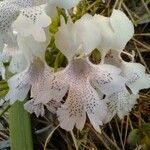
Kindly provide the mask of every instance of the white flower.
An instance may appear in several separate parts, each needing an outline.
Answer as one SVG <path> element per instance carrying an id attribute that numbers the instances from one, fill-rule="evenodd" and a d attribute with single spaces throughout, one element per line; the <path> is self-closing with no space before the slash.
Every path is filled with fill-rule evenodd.
<path id="1" fill-rule="evenodd" d="M 35 21 L 37 18 L 37 20 L 39 19 L 39 21 L 37 21 L 39 23 L 39 27 L 45 27 L 46 25 L 44 24 L 45 26 L 42 26 L 41 23 L 43 20 L 41 22 L 41 18 L 39 18 L 36 16 L 35 15 L 35 7 L 28 8 L 25 7 L 30 6 L 31 3 L 35 3 L 35 1 L 25 0 L 11 0 L 13 1 L 7 0 L 2 1 L 4 2 L 0 2 L 0 34 L 1 34 L 0 41 L 0 47 L 1 49 L 4 45 L 5 44 L 12 43 L 13 41 L 13 35 L 12 37 L 13 30 L 11 26 L 14 21 L 16 20 L 20 13 L 23 13 L 25 14 L 27 19 L 28 17 L 28 16 L 33 15 L 34 18 L 35 16 Z M 39 16 L 40 16 L 39 14 L 40 12 L 43 17 L 43 8 L 41 8 L 41 12 L 37 7 L 38 10 L 36 11 L 38 15 Z M 31 11 L 29 14 L 29 10 Z M 48 18 L 46 18 L 47 20 L 48 22 Z M 25 19 L 25 16 L 24 18 L 22 19 Z M 23 14 L 22 15 L 20 16 L 23 16 Z M 38 2 L 37 0 L 36 2 Z M 33 12 L 32 9 L 33 8 Z M 25 27 L 27 27 L 26 25 Z"/>
<path id="2" fill-rule="evenodd" d="M 68 130 L 72 130 L 74 126 L 81 130 L 84 126 L 86 119 L 86 114 L 87 114 L 92 124 L 97 131 L 100 132 L 99 125 L 102 125 L 107 113 L 107 106 L 105 101 L 102 97 L 106 94 L 110 95 L 108 94 L 118 91 L 118 87 L 125 87 L 125 82 L 123 85 L 123 79 L 120 75 L 120 70 L 114 66 L 108 65 L 101 65 L 99 66 L 91 64 L 86 58 L 82 58 L 78 59 L 72 59 L 69 63 L 67 67 L 63 70 L 53 74 L 45 75 L 44 79 L 40 81 L 38 90 L 34 93 L 33 97 L 35 104 L 47 104 L 52 101 L 59 102 L 63 101 L 63 97 L 66 95 L 68 90 L 69 90 L 67 98 L 64 104 L 59 108 L 57 112 L 58 118 L 60 122 L 60 126 L 64 129 Z M 98 78 L 99 83 L 95 82 Z M 122 82 L 122 85 L 119 84 Z"/>
<path id="3" fill-rule="evenodd" d="M 53 95 L 55 91 L 52 91 L 52 94 L 47 87 L 49 87 L 49 83 L 50 85 L 52 84 L 49 79 L 48 81 L 47 78 L 48 80 L 50 76 L 51 77 L 53 71 L 52 70 L 52 69 L 47 66 L 46 66 L 42 74 L 42 76 L 36 80 L 37 81 L 33 83 L 31 89 L 31 96 L 32 100 L 26 103 L 24 106 L 27 111 L 31 113 L 35 113 L 38 116 L 44 116 L 44 104 L 48 110 L 53 113 L 56 113 L 57 108 L 60 107 L 61 103 L 58 101 L 53 99 L 52 95 Z M 43 103 L 39 103 L 37 102 L 40 101 L 42 100 Z M 45 103 L 43 102 L 47 101 L 47 103 Z M 58 94 L 61 95 L 61 93 Z"/>
<path id="4" fill-rule="evenodd" d="M 20 51 L 18 47 L 17 47 L 14 49 L 10 49 L 7 47 L 6 46 L 1 54 L 1 60 L 0 60 L 3 65 L 3 63 L 7 63 L 9 62 L 8 70 L 12 73 L 14 73 L 12 74 L 18 73 L 24 70 L 27 66 L 27 62 L 21 50 Z"/>
<path id="5" fill-rule="evenodd" d="M 35 104 L 35 101 L 34 100 L 30 100 L 24 104 L 24 108 L 30 113 L 35 113 L 35 114 L 37 117 L 42 116 L 46 115 L 45 114 L 45 111 L 44 104 L 40 103 L 39 104 Z M 60 103 L 58 103 L 54 101 L 50 101 L 49 103 L 45 104 L 46 107 L 50 112 L 55 113 L 56 113 L 57 108 L 60 107 Z"/>
<path id="6" fill-rule="evenodd" d="M 128 41 L 130 40 L 134 33 L 134 28 L 132 23 L 128 18 L 122 11 L 118 10 L 113 10 L 112 15 L 109 17 L 105 17 L 101 15 L 96 15 L 94 16 L 96 21 L 99 23 L 99 27 L 101 31 L 102 39 L 103 40 L 99 43 L 99 47 L 98 48 L 102 54 L 103 58 L 105 56 L 107 52 L 111 49 L 114 50 L 119 51 L 121 52 L 124 48 Z"/>
<path id="7" fill-rule="evenodd" d="M 17 100 L 23 100 L 26 98 L 27 94 L 29 91 L 32 84 L 37 80 L 39 76 L 41 76 L 44 70 L 45 66 L 45 51 L 50 41 L 50 36 L 48 30 L 49 29 L 45 29 L 51 22 L 50 23 L 50 19 L 45 13 L 45 5 L 41 5 L 43 6 L 29 7 L 22 9 L 21 10 L 19 5 L 20 14 L 18 18 L 14 20 L 13 29 L 15 29 L 18 33 L 17 38 L 17 42 L 15 39 L 15 42 L 19 45 L 17 45 L 19 50 L 21 53 L 22 57 L 24 57 L 27 64 L 26 69 L 19 73 L 14 76 L 8 80 L 9 90 L 8 94 L 6 96 L 6 100 L 10 100 L 11 105 L 12 104 Z M 14 67 L 14 65 L 19 63 L 20 59 L 14 60 L 14 56 L 11 62 L 10 69 L 13 71 L 17 71 L 18 68 Z M 36 41 L 41 41 L 39 42 Z"/>
<path id="8" fill-rule="evenodd" d="M 46 39 L 45 33 L 43 28 L 48 26 L 50 23 L 50 19 L 44 12 L 44 6 L 30 7 L 29 9 L 28 6 L 34 6 L 39 4 L 45 2 L 41 0 L 34 0 L 36 1 L 27 0 L 23 1 L 24 0 L 6 0 L 2 2 L 0 2 L 0 35 L 1 33 L 0 40 L 0 48 L 1 54 L 0 52 L 1 61 L 1 70 L 0 70 L 3 77 L 4 78 L 5 73 L 5 69 L 2 62 L 5 61 L 4 55 L 11 56 L 12 58 L 9 69 L 14 73 L 19 72 L 23 70 L 25 66 L 25 61 L 20 64 L 20 60 L 22 57 L 24 61 L 24 57 L 21 52 L 18 48 L 18 45 L 16 39 L 16 34 L 14 34 L 12 26 L 13 22 L 17 19 L 17 17 L 18 19 L 14 24 L 14 28 L 19 31 L 20 28 L 22 32 L 24 29 L 27 35 L 33 34 L 34 37 L 39 41 L 45 41 Z M 17 58 L 16 57 L 20 56 L 20 58 L 15 59 Z M 39 37 L 37 33 L 41 35 Z M 21 15 L 22 17 L 20 20 Z M 19 20 L 19 25 L 18 23 L 17 25 L 18 22 Z M 32 31 L 31 33 L 28 32 Z M 20 14 L 19 18 L 18 17 L 19 15 Z M 27 18 L 30 17 L 30 19 Z M 34 33 L 33 30 L 33 28 L 34 29 Z"/>
<path id="9" fill-rule="evenodd" d="M 103 119 L 104 123 L 107 123 L 117 114 L 120 119 L 123 119 L 124 116 L 129 114 L 129 113 L 137 102 L 137 98 L 139 98 L 139 96 L 134 94 L 130 94 L 126 88 L 122 88 L 124 89 L 120 89 L 119 91 L 115 92 L 109 96 L 108 96 L 105 98 L 107 102 L 108 109 L 107 114 L 104 120 Z"/>
<path id="10" fill-rule="evenodd" d="M 145 73 L 146 71 L 145 67 L 139 63 L 130 62 L 126 62 L 122 59 L 120 55 L 121 55 L 121 54 L 112 50 L 111 50 L 109 54 L 107 55 L 105 59 L 105 63 L 114 65 L 118 67 L 122 70 L 122 76 L 124 76 L 126 80 L 126 85 L 131 89 L 132 93 L 136 94 L 142 89 L 146 89 L 150 88 L 150 75 Z M 132 57 L 134 57 L 127 53 L 126 54 Z"/>
<path id="11" fill-rule="evenodd" d="M 73 58 L 74 57 L 79 57 L 83 55 L 87 55 L 91 53 L 98 45 L 101 39 L 101 34 L 100 36 L 99 28 L 91 15 L 85 14 L 82 18 L 74 23 L 69 19 L 68 23 L 66 25 L 63 19 L 61 25 L 58 32 L 56 34 L 55 42 L 57 46 L 65 55 L 69 60 Z"/>
<path id="12" fill-rule="evenodd" d="M 25 109 L 30 113 L 35 113 L 35 114 L 37 117 L 42 116 L 46 115 L 45 114 L 44 104 L 43 106 L 43 104 L 39 104 L 35 105 L 33 100 L 30 100 L 24 104 L 24 109 Z"/>
<path id="13" fill-rule="evenodd" d="M 87 115 L 91 123 L 96 130 L 96 131 L 100 132 L 100 126 L 109 121 L 117 114 L 121 119 L 130 112 L 138 97 L 138 91 L 143 88 L 148 88 L 150 85 L 150 76 L 146 74 L 143 66 L 135 63 L 127 63 L 121 59 L 120 54 L 128 41 L 132 36 L 134 31 L 132 23 L 129 20 L 124 13 L 118 10 L 114 10 L 111 17 L 93 16 L 86 14 L 80 19 L 74 23 L 69 18 L 67 23 L 61 18 L 61 25 L 55 36 L 55 43 L 57 48 L 67 57 L 68 61 L 67 67 L 60 71 L 56 72 L 45 63 L 45 52 L 50 40 L 49 30 L 48 27 L 52 21 L 45 13 L 45 9 L 46 5 L 35 6 L 31 7 L 33 3 L 37 1 L 31 1 L 13 0 L 11 6 L 14 5 L 19 7 L 19 17 L 15 18 L 9 25 L 9 30 L 12 31 L 12 26 L 18 33 L 17 40 L 12 41 L 11 35 L 14 37 L 14 34 L 9 35 L 4 42 L 5 36 L 0 39 L 1 44 L 1 48 L 3 48 L 5 42 L 7 48 L 18 47 L 20 54 L 25 60 L 26 66 L 25 70 L 22 65 L 18 68 L 14 66 L 22 61 L 16 58 L 19 54 L 13 56 L 12 58 L 10 67 L 13 72 L 21 72 L 8 79 L 9 91 L 5 98 L 12 104 L 17 100 L 23 101 L 27 96 L 30 89 L 31 91 L 31 100 L 24 105 L 25 109 L 31 113 L 35 113 L 37 117 L 45 114 L 44 105 L 50 111 L 57 114 L 60 125 L 65 130 L 70 131 L 76 126 L 77 129 L 82 130 L 85 124 Z M 102 59 L 111 48 L 113 52 L 113 57 L 109 56 L 103 59 L 103 63 L 96 65 L 89 61 L 89 56 L 95 48 L 102 50 Z M 67 1 L 55 0 L 50 0 L 49 5 L 55 8 L 57 7 L 69 9 L 78 3 L 80 0 Z M 9 45 L 9 39 L 11 39 L 11 44 Z M 6 36 L 10 32 L 5 32 Z M 23 10 L 21 5 L 24 5 Z"/>
<path id="14" fill-rule="evenodd" d="M 127 78 L 127 83 L 126 81 L 127 86 L 131 89 L 134 94 L 138 93 L 140 89 L 141 90 L 142 89 L 146 89 L 150 88 L 150 75 L 145 73 L 146 70 L 144 66 L 138 63 L 133 63 L 123 62 L 121 68 L 122 68 L 122 72 L 125 77 Z"/>
<path id="15" fill-rule="evenodd" d="M 22 71 L 27 67 L 27 63 L 24 56 L 22 52 L 19 48 L 17 42 L 17 33 L 15 32 L 13 32 L 13 43 L 9 43 L 6 45 L 5 46 L 3 50 L 3 51 L 0 56 L 1 56 L 1 62 L 4 63 L 2 62 L 6 63 L 10 62 L 8 69 L 10 71 L 13 73 L 18 73 Z"/>
<path id="16" fill-rule="evenodd" d="M 22 72 L 24 69 L 25 71 L 25 69 L 27 66 L 27 62 L 25 58 L 25 57 L 21 51 L 19 51 L 16 53 L 11 55 L 11 60 L 8 68 L 10 72 L 11 71 L 13 74 Z"/>
<path id="17" fill-rule="evenodd" d="M 108 105 L 110 112 L 109 111 L 108 116 L 105 121 L 105 122 L 109 122 L 113 116 L 117 113 L 118 115 L 121 119 L 126 115 L 127 115 L 136 103 L 136 99 L 138 98 L 138 94 L 139 90 L 144 89 L 150 88 L 150 75 L 145 73 L 145 67 L 142 65 L 138 63 L 130 62 L 125 62 L 121 57 L 119 52 L 112 50 L 110 52 L 105 58 L 104 62 L 108 64 L 114 65 L 120 68 L 121 70 L 121 74 L 125 79 L 126 80 L 125 82 L 126 86 L 130 89 L 131 94 L 124 89 L 121 90 L 122 92 L 115 93 L 106 98 L 108 101 Z M 115 100 L 114 101 L 114 97 L 119 97 Z M 126 54 L 132 57 L 134 57 L 127 53 Z"/>
<path id="18" fill-rule="evenodd" d="M 63 70 L 58 72 L 49 74 L 45 73 L 42 80 L 41 79 L 38 87 L 34 93 L 33 97 L 34 105 L 41 104 L 47 105 L 48 103 L 53 101 L 58 102 L 62 102 L 66 96 L 66 100 L 57 111 L 58 119 L 62 128 L 68 131 L 73 129 L 75 125 L 80 131 L 83 128 L 86 120 L 86 113 L 89 118 L 92 124 L 99 133 L 100 131 L 99 125 L 102 125 L 112 118 L 116 113 L 121 117 L 129 112 L 130 108 L 120 111 L 120 106 L 123 102 L 127 104 L 130 103 L 131 105 L 133 98 L 135 102 L 135 97 L 129 94 L 126 88 L 126 79 L 121 74 L 121 69 L 118 68 L 112 65 L 103 64 L 95 65 L 88 61 L 88 56 L 101 42 L 101 33 L 97 24 L 94 17 L 86 14 L 79 20 L 73 23 L 70 19 L 66 25 L 63 19 L 61 25 L 58 32 L 56 33 L 55 40 L 56 45 L 61 51 L 67 57 L 69 62 L 67 67 Z M 109 100 L 116 101 L 114 103 L 118 105 L 117 109 L 113 109 L 113 114 L 110 113 L 110 109 L 108 106 Z M 127 97 L 131 97 L 131 102 L 128 102 Z M 120 94 L 125 95 L 122 100 Z"/>
<path id="19" fill-rule="evenodd" d="M 24 55 L 27 62 L 27 68 L 23 71 L 20 73 L 15 75 L 8 80 L 9 90 L 8 94 L 6 96 L 6 100 L 9 100 L 12 105 L 16 100 L 21 100 L 21 101 L 25 99 L 31 87 L 31 85 L 35 83 L 42 75 L 46 65 L 45 60 L 45 52 L 48 45 L 50 41 L 50 37 L 48 33 L 48 28 L 46 34 L 47 37 L 45 42 L 38 42 L 34 40 L 32 36 L 26 37 L 18 36 L 18 45 Z"/>
<path id="20" fill-rule="evenodd" d="M 28 65 L 28 66 L 24 71 L 20 73 L 15 75 L 8 80 L 9 90 L 9 91 L 6 96 L 5 99 L 10 101 L 10 104 L 12 104 L 17 100 L 23 101 L 26 97 L 30 89 L 30 86 L 35 82 L 36 82 L 37 79 L 42 73 L 44 66 L 43 62 L 42 62 L 38 59 L 34 59 L 32 63 Z"/>
<path id="21" fill-rule="evenodd" d="M 92 74 L 91 81 L 94 86 L 99 89 L 100 89 L 101 92 L 106 95 L 110 95 L 115 92 L 116 92 L 125 87 L 125 82 L 126 80 L 120 75 L 121 71 L 120 69 L 114 66 L 110 65 L 102 64 L 104 65 L 99 65 L 96 67 L 95 68 L 94 72 Z"/>
<path id="22" fill-rule="evenodd" d="M 27 36 L 31 35 L 35 38 L 34 39 L 41 42 L 46 40 L 46 36 L 44 30 L 44 28 L 48 27 L 51 23 L 51 21 L 50 17 L 47 16 L 45 12 L 45 6 L 47 5 L 40 5 L 42 6 L 38 6 L 26 8 L 22 10 L 19 16 L 15 22 L 13 24 L 13 29 L 23 36 Z"/>

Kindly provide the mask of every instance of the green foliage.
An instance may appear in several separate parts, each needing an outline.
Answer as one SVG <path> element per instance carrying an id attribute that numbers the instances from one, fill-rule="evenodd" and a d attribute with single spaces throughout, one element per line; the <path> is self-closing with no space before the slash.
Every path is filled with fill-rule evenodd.
<path id="1" fill-rule="evenodd" d="M 31 128 L 30 119 L 28 112 L 23 108 L 24 102 L 19 102 L 19 101 L 17 102 L 11 106 L 9 114 L 9 125 L 11 141 L 11 150 L 33 150 L 32 136 L 32 132 Z"/>
<path id="2" fill-rule="evenodd" d="M 133 145 L 139 144 L 140 142 L 141 137 L 141 133 L 139 129 L 133 129 L 130 133 L 128 137 L 128 142 Z"/>
<path id="3" fill-rule="evenodd" d="M 138 128 L 140 129 L 133 129 L 130 133 L 128 137 L 128 141 L 131 145 L 135 145 L 139 144 L 144 145 L 144 149 L 147 150 L 150 148 L 150 124 L 146 123 L 148 124 L 143 124 Z"/>

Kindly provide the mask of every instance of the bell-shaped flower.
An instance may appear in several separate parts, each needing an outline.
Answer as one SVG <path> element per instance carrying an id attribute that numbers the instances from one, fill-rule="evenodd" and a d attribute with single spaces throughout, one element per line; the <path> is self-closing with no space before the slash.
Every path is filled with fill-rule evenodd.
<path id="1" fill-rule="evenodd" d="M 121 90 L 125 92 L 123 92 L 115 93 L 106 98 L 108 101 L 108 106 L 110 111 L 108 114 L 108 116 L 105 121 L 106 122 L 110 121 L 113 116 L 117 113 L 120 118 L 124 118 L 122 117 L 128 114 L 128 113 L 133 107 L 136 103 L 136 99 L 138 98 L 138 94 L 139 90 L 144 89 L 150 88 L 150 75 L 145 73 L 145 69 L 146 70 L 144 66 L 138 63 L 130 62 L 125 62 L 121 57 L 119 52 L 112 50 L 111 50 L 109 54 L 105 57 L 104 63 L 105 63 L 117 66 L 118 67 L 121 69 L 121 76 L 125 78 L 125 83 L 128 88 L 130 92 L 130 93 L 125 90 Z M 123 52 L 126 54 L 133 59 L 133 57 L 132 55 L 127 53 L 128 52 Z M 118 97 L 118 100 L 111 100 L 115 98 L 112 97 Z"/>
<path id="2" fill-rule="evenodd" d="M 103 98 L 104 95 L 110 95 L 119 90 L 120 88 L 125 87 L 125 83 L 123 79 L 120 75 L 120 69 L 110 65 L 95 65 L 90 62 L 87 58 L 81 58 L 75 59 L 70 60 L 68 66 L 64 70 L 51 74 L 44 76 L 44 80 L 40 80 L 38 91 L 34 93 L 33 98 L 35 102 L 35 105 L 43 103 L 44 105 L 49 103 L 53 101 L 58 102 L 62 102 L 65 95 L 67 96 L 65 103 L 59 108 L 57 112 L 58 118 L 61 127 L 66 130 L 72 130 L 75 125 L 80 131 L 83 128 L 86 120 L 86 114 L 87 114 L 92 124 L 97 131 L 100 132 L 99 125 L 102 125 L 105 118 L 107 114 L 107 106 L 105 101 Z M 66 95 L 68 92 L 68 96 Z"/>
<path id="3" fill-rule="evenodd" d="M 58 102 L 60 103 L 64 101 L 64 97 L 66 97 L 66 101 L 64 103 L 57 111 L 58 119 L 62 128 L 66 130 L 72 130 L 76 126 L 80 131 L 83 128 L 86 120 L 86 113 L 89 118 L 92 124 L 99 133 L 100 131 L 99 125 L 102 125 L 106 118 L 108 114 L 109 110 L 107 110 L 107 100 L 103 97 L 108 97 L 115 93 L 119 92 L 122 89 L 126 89 L 125 80 L 121 75 L 121 69 L 111 65 L 107 65 L 103 64 L 95 65 L 91 63 L 88 59 L 88 55 L 97 47 L 100 41 L 101 37 L 99 30 L 95 21 L 92 16 L 88 15 L 84 15 L 78 22 L 73 23 L 69 20 L 66 25 L 63 21 L 55 37 L 55 41 L 56 45 L 68 59 L 69 62 L 67 67 L 61 71 L 54 73 L 45 73 L 45 75 L 38 85 L 38 88 L 34 88 L 33 101 L 34 99 L 34 105 L 42 104 L 46 105 L 51 102 Z M 98 35 L 95 40 L 96 33 Z"/>
<path id="4" fill-rule="evenodd" d="M 42 6 L 29 7 L 21 10 L 21 12 L 19 16 L 16 21 L 12 24 L 14 30 L 18 32 L 18 34 L 20 34 L 24 36 L 28 36 L 31 35 L 33 36 L 35 40 L 42 42 L 46 41 L 46 36 L 44 30 L 44 28 L 48 27 L 51 23 L 51 21 L 50 17 L 46 15 L 45 10 L 45 6 L 47 5 L 40 5 Z"/>
<path id="5" fill-rule="evenodd" d="M 34 27 L 32 26 L 35 26 L 35 28 L 33 36 L 39 41 L 44 41 L 47 39 L 46 38 L 43 27 L 47 27 L 50 23 L 50 19 L 44 12 L 44 6 L 34 7 L 27 8 L 29 7 L 27 6 L 32 6 L 39 5 L 36 3 L 43 3 L 42 0 L 31 0 L 24 0 L 26 1 L 20 0 L 12 0 L 10 1 L 6 0 L 2 1 L 4 2 L 0 2 L 0 35 L 1 33 L 0 40 L 0 52 L 1 50 L 0 57 L 2 58 L 4 54 L 9 53 L 13 54 L 12 60 L 10 64 L 10 69 L 13 73 L 16 72 L 20 72 L 24 67 L 24 62 L 20 64 L 19 65 L 20 61 L 18 57 L 18 59 L 16 59 L 17 55 L 15 54 L 14 53 L 18 51 L 18 45 L 16 40 L 16 36 L 13 31 L 14 30 L 12 27 L 13 22 L 14 22 L 18 17 L 19 23 L 19 25 L 17 25 L 18 20 L 14 24 L 16 28 L 15 29 L 19 31 L 20 28 L 25 30 L 26 29 L 29 29 L 24 32 L 29 31 L 25 34 L 29 35 L 33 32 L 29 33 Z M 5 67 L 1 67 L 1 71 L 4 77 L 5 72 L 4 74 L 4 68 Z M 19 56 L 24 57 L 19 50 Z M 20 20 L 19 14 L 24 17 Z M 42 36 L 38 36 L 36 35 L 37 33 L 41 35 Z M 3 66 L 2 62 L 1 61 L 1 66 Z M 4 53 L 3 51 L 4 48 Z M 22 28 L 21 26 L 22 24 Z"/>
<path id="6" fill-rule="evenodd" d="M 38 59 L 34 59 L 36 60 L 32 60 L 34 61 L 29 65 L 28 66 L 24 71 L 20 73 L 15 75 L 8 80 L 9 90 L 9 91 L 6 96 L 5 99 L 10 101 L 10 104 L 12 104 L 17 100 L 23 101 L 26 97 L 30 89 L 30 87 L 42 73 L 44 66 L 43 62 L 42 62 Z"/>
<path id="7" fill-rule="evenodd" d="M 63 19 L 62 20 L 61 25 L 58 32 L 56 34 L 55 42 L 58 48 L 64 53 L 66 57 L 70 60 L 74 57 L 79 57 L 83 55 L 87 55 L 91 53 L 98 45 L 101 39 L 101 35 L 99 31 L 99 27 L 97 26 L 97 22 L 95 22 L 94 18 L 90 15 L 89 14 L 85 14 L 83 17 L 74 23 L 69 18 L 67 25 Z"/>
<path id="8" fill-rule="evenodd" d="M 8 94 L 6 96 L 6 100 L 10 100 L 10 102 L 11 104 L 15 102 L 17 100 L 24 100 L 26 97 L 31 87 L 31 85 L 35 83 L 38 79 L 42 75 L 45 68 L 46 63 L 45 62 L 45 51 L 50 41 L 50 36 L 47 28 L 46 33 L 47 37 L 45 42 L 39 42 L 35 41 L 33 37 L 31 36 L 26 37 L 18 36 L 18 43 L 19 49 L 21 49 L 24 55 L 27 62 L 27 66 L 26 69 L 18 74 L 15 75 L 8 80 L 9 90 Z"/>
<path id="9" fill-rule="evenodd" d="M 118 51 L 122 52 L 121 51 L 123 50 L 127 43 L 132 37 L 134 33 L 134 28 L 132 23 L 128 18 L 122 11 L 114 9 L 110 17 L 105 17 L 101 15 L 96 15 L 94 16 L 96 21 L 98 22 L 100 30 L 101 30 L 102 40 L 100 43 L 98 48 L 102 54 L 102 56 L 103 58 L 110 49 Z"/>
<path id="10" fill-rule="evenodd" d="M 123 75 L 126 79 L 126 85 L 131 89 L 132 93 L 136 94 L 142 89 L 146 89 L 150 88 L 150 75 L 146 73 L 145 74 L 146 70 L 145 67 L 139 63 L 129 62 L 124 61 L 120 56 L 121 54 L 115 51 L 111 50 L 109 54 L 107 55 L 105 59 L 105 63 L 114 65 L 118 67 L 122 70 L 122 77 Z M 133 59 L 135 57 L 130 54 L 126 52 L 124 53 Z"/>
<path id="11" fill-rule="evenodd" d="M 43 6 L 41 6 L 41 7 L 39 6 L 39 8 L 36 8 L 36 7 L 31 7 L 29 8 L 27 6 L 30 6 L 31 3 L 32 3 L 32 6 L 35 6 L 36 4 L 34 5 L 35 2 L 38 2 L 38 1 L 33 1 L 33 0 L 4 0 L 4 1 L 0 2 L 0 34 L 1 34 L 1 37 L 0 37 L 0 47 L 1 49 L 4 47 L 4 44 L 12 43 L 13 42 L 13 36 L 12 36 L 13 30 L 11 26 L 13 22 L 16 20 L 21 12 L 21 15 L 23 18 L 22 19 L 19 19 L 21 21 L 22 20 L 23 21 L 23 23 L 22 22 L 19 23 L 23 25 L 23 23 L 26 23 L 26 18 L 29 18 L 30 17 L 31 20 L 33 20 L 31 22 L 34 22 L 35 21 L 36 22 L 36 27 L 38 23 L 38 26 L 39 28 L 47 26 L 46 21 L 45 20 L 49 21 L 50 19 L 48 19 L 48 17 L 45 17 L 45 15 L 44 15 Z M 28 25 L 26 24 L 24 25 L 23 27 L 27 28 L 27 26 L 25 26 L 25 25 Z M 42 0 L 39 0 L 39 2 Z M 24 21 L 22 19 L 25 19 Z M 36 15 L 37 12 L 37 15 Z M 21 27 L 18 25 L 21 28 Z"/>

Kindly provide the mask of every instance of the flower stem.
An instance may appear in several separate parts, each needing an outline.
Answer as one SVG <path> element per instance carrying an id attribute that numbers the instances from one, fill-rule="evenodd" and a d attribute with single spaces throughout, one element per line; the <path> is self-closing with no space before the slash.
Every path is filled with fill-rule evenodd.
<path id="1" fill-rule="evenodd" d="M 24 104 L 23 102 L 19 102 L 19 101 L 12 105 L 11 109 L 10 107 L 9 118 L 10 131 L 11 145 L 11 150 L 33 150 L 32 134 L 31 129 L 31 125 L 30 118 L 29 114 L 25 111 L 23 106 Z"/>
<path id="2" fill-rule="evenodd" d="M 58 71 L 57 70 L 59 66 L 59 59 L 61 55 L 61 52 L 59 52 L 56 57 L 54 64 L 54 71 Z"/>

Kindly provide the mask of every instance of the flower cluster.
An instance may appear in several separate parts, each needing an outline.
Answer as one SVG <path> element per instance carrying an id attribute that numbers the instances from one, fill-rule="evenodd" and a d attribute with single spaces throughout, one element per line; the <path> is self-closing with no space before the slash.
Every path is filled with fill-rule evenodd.
<path id="1" fill-rule="evenodd" d="M 0 46 L 1 50 L 0 59 L 0 71 L 5 79 L 5 69 L 2 63 L 7 60 L 10 61 L 9 69 L 14 75 L 8 80 L 9 90 L 5 98 L 7 100 L 12 104 L 17 100 L 23 101 L 27 96 L 28 92 L 31 91 L 31 99 L 24 106 L 27 111 L 31 113 L 35 113 L 38 116 L 43 116 L 45 113 L 45 107 L 51 112 L 57 115 L 61 127 L 68 131 L 72 130 L 75 125 L 77 129 L 82 130 L 88 117 L 95 130 L 100 132 L 100 126 L 110 121 L 116 114 L 121 118 L 128 114 L 136 103 L 139 90 L 150 87 L 150 75 L 146 74 L 144 66 L 140 64 L 132 62 L 126 62 L 121 58 L 121 54 L 127 43 L 132 37 L 134 33 L 134 28 L 132 23 L 122 11 L 114 9 L 110 17 L 105 17 L 98 14 L 93 16 L 87 13 L 74 23 L 69 15 L 66 22 L 62 16 L 60 22 L 60 27 L 54 36 L 55 38 L 55 45 L 66 57 L 68 61 L 68 65 L 60 71 L 54 72 L 54 69 L 48 66 L 45 60 L 45 51 L 50 42 L 51 36 L 48 28 L 51 23 L 51 17 L 53 18 L 57 12 L 57 7 L 65 9 L 70 9 L 79 3 L 79 0 L 51 0 L 47 1 L 41 0 L 6 0 L 0 3 L 0 34 Z M 101 62 L 97 64 L 92 63 L 89 58 L 94 49 L 98 49 L 101 54 Z"/>

